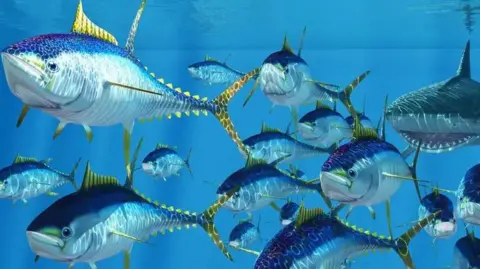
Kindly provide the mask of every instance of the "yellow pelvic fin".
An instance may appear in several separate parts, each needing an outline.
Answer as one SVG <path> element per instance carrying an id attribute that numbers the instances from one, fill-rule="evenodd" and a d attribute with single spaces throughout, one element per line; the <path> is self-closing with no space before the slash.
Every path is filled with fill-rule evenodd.
<path id="1" fill-rule="evenodd" d="M 88 143 L 89 141 L 90 143 L 93 139 L 93 133 L 91 129 L 88 125 L 82 124 L 84 125 L 82 125 L 84 129 L 87 136 Z"/>
<path id="2" fill-rule="evenodd" d="M 21 112 L 17 121 L 16 126 L 17 128 L 20 127 L 24 120 L 26 116 L 30 109 L 30 107 L 26 105 L 25 104 L 22 108 Z"/>
<path id="3" fill-rule="evenodd" d="M 86 165 L 85 171 L 81 188 L 81 190 L 87 190 L 91 188 L 93 188 L 97 186 L 110 185 L 119 185 L 118 181 L 115 177 L 111 176 L 101 175 L 96 173 L 91 170 L 90 162 L 88 161 Z"/>
<path id="4" fill-rule="evenodd" d="M 88 35 L 111 43 L 115 45 L 118 45 L 116 38 L 111 34 L 105 30 L 93 23 L 84 13 L 83 8 L 82 1 L 80 0 L 77 9 L 74 22 L 72 27 L 71 32 L 76 33 Z"/>
<path id="5" fill-rule="evenodd" d="M 54 141 L 63 131 L 63 130 L 67 124 L 66 122 L 62 121 L 60 121 L 54 133 L 53 137 Z"/>

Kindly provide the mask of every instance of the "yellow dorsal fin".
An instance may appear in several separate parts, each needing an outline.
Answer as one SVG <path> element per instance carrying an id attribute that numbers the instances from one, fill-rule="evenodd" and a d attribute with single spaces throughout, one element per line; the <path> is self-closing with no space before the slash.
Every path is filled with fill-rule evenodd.
<path id="1" fill-rule="evenodd" d="M 295 54 L 290 46 L 288 42 L 287 35 L 286 33 L 284 39 L 284 40 L 282 48 L 282 51 L 287 51 L 293 54 Z"/>
<path id="2" fill-rule="evenodd" d="M 208 56 L 209 55 L 206 55 L 204 61 L 217 62 L 219 62 L 213 58 Z"/>
<path id="3" fill-rule="evenodd" d="M 170 148 L 168 145 L 159 143 L 156 145 L 156 149 L 161 149 L 165 148 L 166 149 Z"/>
<path id="4" fill-rule="evenodd" d="M 246 162 L 245 167 L 246 168 L 250 168 L 257 165 L 261 165 L 268 164 L 265 160 L 261 159 L 254 158 L 250 155 L 249 155 Z"/>
<path id="5" fill-rule="evenodd" d="M 320 100 L 319 99 L 316 103 L 316 109 L 330 109 L 331 111 L 331 107 L 325 104 Z"/>
<path id="6" fill-rule="evenodd" d="M 90 162 L 87 162 L 85 171 L 81 188 L 81 190 L 87 190 L 91 188 L 95 188 L 96 186 L 109 185 L 120 185 L 118 181 L 115 177 L 102 175 L 96 173 L 91 170 Z"/>
<path id="7" fill-rule="evenodd" d="M 19 163 L 32 162 L 37 162 L 39 161 L 35 158 L 31 157 L 24 157 L 18 154 L 17 154 L 15 158 L 14 159 L 13 164 Z"/>
<path id="8" fill-rule="evenodd" d="M 319 208 L 307 209 L 304 206 L 303 201 L 300 206 L 299 211 L 297 218 L 295 222 L 295 226 L 298 227 L 305 223 L 306 222 L 319 216 L 323 214 L 324 214 L 323 210 Z"/>
<path id="9" fill-rule="evenodd" d="M 105 30 L 93 23 L 86 15 L 83 10 L 82 0 L 80 0 L 77 9 L 74 22 L 72 28 L 71 32 L 76 33 L 88 35 L 111 43 L 118 46 L 118 42 L 114 36 Z"/>
<path id="10" fill-rule="evenodd" d="M 269 127 L 267 124 L 263 123 L 262 124 L 261 133 L 270 133 L 275 132 L 282 133 L 282 131 L 278 129 Z"/>

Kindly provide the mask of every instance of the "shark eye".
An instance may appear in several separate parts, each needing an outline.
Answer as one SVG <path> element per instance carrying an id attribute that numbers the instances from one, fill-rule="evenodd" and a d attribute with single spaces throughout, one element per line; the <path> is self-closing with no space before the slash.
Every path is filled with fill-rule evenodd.
<path id="1" fill-rule="evenodd" d="M 351 169 L 349 169 L 348 172 L 349 177 L 353 178 L 356 177 L 357 173 L 355 170 Z"/>
<path id="2" fill-rule="evenodd" d="M 73 234 L 73 233 L 72 229 L 68 227 L 64 227 L 62 230 L 62 236 L 65 238 L 70 238 Z"/>
<path id="3" fill-rule="evenodd" d="M 47 64 L 48 69 L 52 72 L 57 72 L 59 70 L 58 66 L 55 62 L 51 61 L 48 61 Z"/>

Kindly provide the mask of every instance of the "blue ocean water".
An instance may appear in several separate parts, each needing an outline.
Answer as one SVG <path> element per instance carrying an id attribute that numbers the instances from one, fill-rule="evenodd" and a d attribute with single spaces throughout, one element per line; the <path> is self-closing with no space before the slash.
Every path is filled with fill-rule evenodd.
<path id="1" fill-rule="evenodd" d="M 220 60 L 231 54 L 228 63 L 235 68 L 246 72 L 260 65 L 270 53 L 281 48 L 283 37 L 286 31 L 291 45 L 296 49 L 304 25 L 308 28 L 302 57 L 309 63 L 313 76 L 320 81 L 344 85 L 366 70 L 373 71 L 354 93 L 353 101 L 359 108 L 367 95 L 366 113 L 376 122 L 382 114 L 384 96 L 388 93 L 390 101 L 407 92 L 449 77 L 456 72 L 465 43 L 470 37 L 471 43 L 472 78 L 479 79 L 480 37 L 474 31 L 470 36 L 464 28 L 461 12 L 432 16 L 408 9 L 420 1 L 313 1 L 255 0 L 233 1 L 206 0 L 176 1 L 148 0 L 136 40 L 136 56 L 161 78 L 193 93 L 212 98 L 222 91 L 222 86 L 209 87 L 189 77 L 186 66 L 202 59 L 207 54 Z M 216 199 L 215 185 L 203 181 L 219 183 L 245 163 L 236 147 L 214 117 L 192 117 L 135 124 L 132 145 L 144 136 L 143 158 L 158 143 L 175 145 L 183 156 L 192 148 L 191 166 L 194 176 L 193 180 L 185 171 L 180 177 L 166 181 L 156 181 L 138 172 L 134 186 L 151 198 L 182 209 L 201 212 Z M 81 126 L 68 125 L 61 136 L 53 142 L 52 137 L 58 121 L 40 111 L 31 111 L 20 128 L 14 126 L 23 104 L 10 93 L 2 71 L 0 77 L 0 112 L 2 123 L 0 166 L 10 165 L 16 154 L 41 158 L 53 158 L 52 167 L 69 172 L 78 157 L 84 158 L 76 179 L 80 182 L 86 160 L 90 160 L 94 171 L 124 179 L 121 126 L 93 127 L 94 139 L 89 144 Z M 232 250 L 235 262 L 228 261 L 211 242 L 206 233 L 200 229 L 171 232 L 152 239 L 152 244 L 136 244 L 132 253 L 132 268 L 233 268 L 244 269 L 253 267 L 256 257 Z M 0 48 L 38 34 L 69 32 L 78 1 L 52 0 L 46 1 L 24 0 L 1 0 L 0 5 Z M 36 265 L 25 236 L 27 225 L 57 198 L 44 196 L 30 200 L 26 205 L 21 202 L 1 201 L 0 258 L 1 268 L 16 269 L 32 268 L 45 269 L 66 268 L 67 265 L 40 258 Z M 287 108 L 278 107 L 269 115 L 271 103 L 258 91 L 244 109 L 241 104 L 254 83 L 249 83 L 230 104 L 230 114 L 242 138 L 258 133 L 263 122 L 283 130 L 290 121 L 290 114 Z M 479 162 L 478 149 L 470 147 L 443 154 L 421 154 L 418 170 L 419 178 L 432 181 L 447 189 L 456 189 L 466 170 Z M 120 44 L 124 44 L 133 18 L 140 1 L 124 0 L 83 0 L 84 10 L 93 21 L 116 36 Z M 410 250 L 417 268 L 444 268 L 452 263 L 453 244 L 465 234 L 460 224 L 456 237 L 439 241 L 433 246 L 430 237 L 424 231 L 413 240 Z M 392 199 L 393 222 L 395 235 L 400 235 L 417 216 L 418 203 L 411 181 L 406 183 Z M 378 220 L 372 220 L 365 208 L 354 210 L 348 222 L 381 234 L 388 234 L 384 206 L 375 206 Z M 400 259 L 394 252 L 373 254 L 355 259 L 352 268 L 405 268 Z M 277 213 L 270 207 L 254 214 L 262 217 L 262 238 L 271 238 L 281 229 Z M 224 241 L 239 220 L 223 209 L 214 220 Z M 300 162 L 298 166 L 311 178 L 318 177 L 325 156 Z M 99 268 L 122 268 L 122 259 L 120 255 L 98 263 Z M 388 125 L 387 139 L 402 150 L 407 145 Z M 322 200 L 313 193 L 306 200 L 307 207 L 323 206 Z M 62 196 L 72 192 L 72 187 L 68 185 L 59 190 Z M 262 244 L 258 243 L 252 247 L 261 251 Z M 313 108 L 303 107 L 301 115 Z M 87 268 L 86 264 L 78 264 L 75 268 Z"/>

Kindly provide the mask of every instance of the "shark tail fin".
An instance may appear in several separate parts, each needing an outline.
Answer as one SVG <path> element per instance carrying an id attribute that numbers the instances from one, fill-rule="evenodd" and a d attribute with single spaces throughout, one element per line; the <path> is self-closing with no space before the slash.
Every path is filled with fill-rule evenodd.
<path id="1" fill-rule="evenodd" d="M 239 136 L 228 113 L 228 105 L 231 100 L 247 82 L 260 72 L 260 68 L 256 68 L 242 77 L 225 90 L 217 97 L 212 101 L 214 105 L 207 108 L 213 113 L 227 132 L 236 145 L 244 152 L 248 154 L 248 148 L 244 145 L 242 140 Z"/>
<path id="2" fill-rule="evenodd" d="M 395 239 L 395 247 L 394 249 L 400 257 L 405 265 L 407 269 L 415 269 L 410 253 L 408 246 L 412 239 L 426 226 L 438 216 L 438 215 L 442 211 L 438 211 L 432 214 L 425 218 L 419 221 L 413 226 L 403 234 L 399 237 Z"/>

